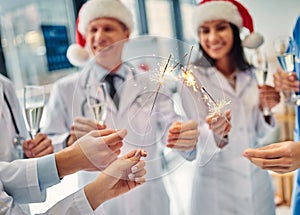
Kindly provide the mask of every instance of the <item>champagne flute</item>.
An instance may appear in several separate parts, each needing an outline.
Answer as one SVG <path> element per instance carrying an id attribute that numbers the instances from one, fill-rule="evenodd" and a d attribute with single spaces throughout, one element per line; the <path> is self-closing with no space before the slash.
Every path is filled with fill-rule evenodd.
<path id="1" fill-rule="evenodd" d="M 101 83 L 89 84 L 87 87 L 87 99 L 88 105 L 94 118 L 99 124 L 103 126 L 105 122 L 107 114 L 107 90 L 105 82 L 99 82 Z"/>
<path id="2" fill-rule="evenodd" d="M 34 139 L 39 131 L 40 129 L 40 123 L 45 103 L 45 96 L 44 87 L 42 86 L 35 86 L 33 85 L 29 86 L 29 85 L 24 87 L 24 103 L 26 119 L 29 127 L 29 132 L 32 139 Z"/>
<path id="3" fill-rule="evenodd" d="M 259 86 L 262 86 L 266 85 L 266 81 L 268 76 L 268 61 L 266 56 L 264 52 L 263 54 L 260 50 L 256 49 L 254 53 L 251 58 L 251 62 L 252 64 L 255 68 L 255 75 L 257 82 Z M 269 116 L 271 115 L 271 111 L 266 102 L 263 101 L 262 108 L 263 106 L 263 112 L 264 116 Z"/>
<path id="4" fill-rule="evenodd" d="M 283 36 L 278 38 L 274 40 L 274 48 L 277 55 L 277 59 L 283 70 L 289 74 L 291 74 L 294 72 L 295 50 L 295 42 L 291 37 L 287 36 Z M 289 105 L 298 105 L 300 104 L 300 100 L 298 98 L 297 94 L 293 91 L 289 92 L 283 92 L 286 98 L 286 103 Z"/>

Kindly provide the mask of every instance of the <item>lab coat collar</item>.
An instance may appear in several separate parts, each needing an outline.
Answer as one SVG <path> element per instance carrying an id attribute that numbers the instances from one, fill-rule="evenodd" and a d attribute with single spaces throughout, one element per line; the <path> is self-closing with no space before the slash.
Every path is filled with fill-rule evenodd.
<path id="1" fill-rule="evenodd" d="M 244 91 L 250 84 L 253 78 L 254 78 L 253 73 L 251 70 L 242 71 L 238 71 L 237 73 L 236 88 L 235 90 L 231 87 L 224 75 L 214 67 L 210 67 L 208 68 L 204 68 L 203 73 L 210 80 L 209 84 L 210 83 L 216 87 L 218 89 L 225 91 L 229 94 L 234 97 L 240 97 Z M 201 83 L 201 78 L 200 81 Z"/>
<path id="2" fill-rule="evenodd" d="M 139 92 L 137 88 L 141 88 L 133 86 L 140 86 L 136 83 L 136 79 L 134 70 L 131 66 L 123 63 L 116 73 L 122 77 L 126 80 L 119 86 L 115 86 L 117 91 L 120 95 L 119 112 L 117 109 L 112 99 L 108 95 L 108 109 L 115 114 L 117 113 L 122 114 L 135 98 Z M 83 90 L 86 90 L 88 83 L 104 81 L 105 76 L 110 72 L 99 65 L 95 63 L 90 66 L 85 67 L 81 72 L 79 84 Z"/>

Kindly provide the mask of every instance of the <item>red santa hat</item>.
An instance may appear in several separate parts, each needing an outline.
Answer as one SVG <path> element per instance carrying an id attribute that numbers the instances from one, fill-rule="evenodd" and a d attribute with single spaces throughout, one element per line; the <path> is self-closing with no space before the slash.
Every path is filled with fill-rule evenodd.
<path id="1" fill-rule="evenodd" d="M 133 28 L 133 20 L 132 15 L 129 9 L 119 0 L 89 0 L 80 9 L 76 23 L 76 44 L 70 45 L 67 51 L 67 57 L 70 62 L 71 63 L 76 66 L 83 66 L 89 61 L 90 55 L 86 47 L 85 48 L 86 42 L 85 37 L 87 28 L 89 23 L 95 19 L 104 17 L 117 19 L 125 25 L 129 30 L 131 32 Z"/>
<path id="2" fill-rule="evenodd" d="M 193 15 L 194 26 L 198 31 L 199 26 L 203 24 L 203 23 L 207 21 L 216 20 L 220 19 L 225 20 L 237 26 L 241 30 L 243 27 L 248 29 L 250 33 L 246 36 L 242 42 L 242 45 L 247 48 L 254 49 L 260 46 L 264 41 L 263 36 L 259 33 L 254 31 L 253 21 L 251 16 L 246 8 L 240 3 L 234 0 L 202 0 L 195 8 Z"/>

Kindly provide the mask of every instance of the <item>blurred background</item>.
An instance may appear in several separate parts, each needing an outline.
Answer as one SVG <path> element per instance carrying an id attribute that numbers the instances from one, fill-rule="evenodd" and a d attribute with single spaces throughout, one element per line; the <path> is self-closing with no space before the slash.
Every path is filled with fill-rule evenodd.
<path id="1" fill-rule="evenodd" d="M 85 0 L 77 0 L 0 0 L 0 72 L 13 81 L 20 97 L 22 96 L 22 90 L 25 85 L 46 85 L 49 94 L 51 87 L 51 83 L 61 77 L 79 70 L 71 65 L 65 56 L 68 46 L 75 41 L 75 23 L 78 11 Z M 176 39 L 180 41 L 197 47 L 196 38 L 191 23 L 191 8 L 199 2 L 195 0 L 122 0 L 131 10 L 134 15 L 135 29 L 131 36 L 133 39 L 142 35 L 148 35 Z M 300 7 L 299 0 L 239 0 L 250 12 L 254 21 L 255 31 L 262 33 L 265 38 L 265 42 L 261 49 L 266 52 L 269 63 L 269 72 L 268 83 L 272 86 L 272 73 L 276 70 L 277 62 L 272 43 L 276 37 L 283 35 L 291 35 L 297 18 L 300 14 Z M 293 173 L 286 175 L 278 175 L 272 172 L 278 205 L 286 206 L 278 209 L 278 214 L 289 214 L 289 208 L 293 177 Z M 294 109 L 281 103 L 274 110 L 279 129 L 278 135 L 280 140 L 293 139 Z M 144 48 L 156 46 L 158 54 L 169 53 L 171 48 L 166 45 L 162 46 L 155 40 L 147 38 L 142 38 L 127 44 L 124 56 L 139 49 L 141 41 Z M 174 210 L 183 215 L 187 202 L 184 195 L 179 197 L 173 189 L 172 195 Z M 179 169 L 176 174 L 182 175 L 175 180 L 189 180 L 192 176 L 184 174 L 189 170 L 191 164 L 184 164 Z M 51 204 L 51 196 L 65 196 L 71 189 L 67 192 L 57 189 L 51 189 L 49 194 L 50 198 L 47 204 Z M 72 186 L 75 182 L 66 178 L 64 183 Z M 170 183 L 171 175 L 166 178 L 166 184 Z M 175 49 L 174 53 L 180 55 L 180 49 Z M 32 211 L 38 211 L 38 206 L 33 206 Z M 251 51 L 246 50 L 247 57 L 251 55 Z M 136 62 L 142 65 L 148 62 Z M 181 207 L 176 203 L 181 202 Z"/>

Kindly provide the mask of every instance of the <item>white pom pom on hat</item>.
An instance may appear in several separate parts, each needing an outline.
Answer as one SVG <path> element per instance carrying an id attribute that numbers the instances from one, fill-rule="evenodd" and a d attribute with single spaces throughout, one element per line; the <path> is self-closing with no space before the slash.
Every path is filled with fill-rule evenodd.
<path id="1" fill-rule="evenodd" d="M 76 23 L 76 44 L 70 45 L 67 51 L 67 57 L 71 64 L 75 66 L 83 66 L 89 61 L 90 55 L 88 51 L 85 47 L 86 43 L 85 36 L 88 25 L 91 21 L 95 19 L 104 17 L 117 19 L 125 25 L 129 30 L 131 32 L 133 28 L 133 19 L 132 14 L 128 8 L 119 0 L 88 0 L 81 8 L 78 15 Z"/>
<path id="2" fill-rule="evenodd" d="M 246 8 L 240 3 L 234 0 L 202 0 L 195 8 L 193 12 L 193 19 L 194 29 L 198 30 L 198 27 L 207 21 L 216 20 L 220 19 L 225 20 L 237 26 L 240 30 L 244 27 L 248 29 L 250 33 L 246 36 L 242 42 L 242 45 L 247 48 L 254 49 L 258 47 L 263 44 L 264 40 L 263 36 L 259 33 L 254 31 L 253 21 L 251 16 Z"/>

